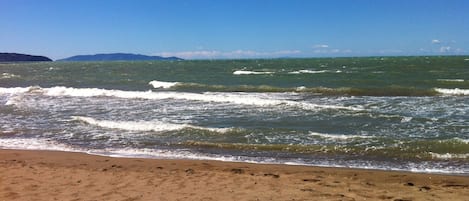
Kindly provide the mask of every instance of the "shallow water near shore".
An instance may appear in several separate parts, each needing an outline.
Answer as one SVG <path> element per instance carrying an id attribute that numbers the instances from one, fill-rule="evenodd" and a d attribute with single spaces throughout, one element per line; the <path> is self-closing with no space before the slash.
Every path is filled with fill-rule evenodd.
<path id="1" fill-rule="evenodd" d="M 469 175 L 469 60 L 465 57 L 369 57 L 363 58 L 270 59 L 252 60 L 117 62 L 63 62 L 0 64 L 0 148 L 76 151 L 102 155 L 153 158 L 180 158 L 289 164 L 395 170 Z"/>

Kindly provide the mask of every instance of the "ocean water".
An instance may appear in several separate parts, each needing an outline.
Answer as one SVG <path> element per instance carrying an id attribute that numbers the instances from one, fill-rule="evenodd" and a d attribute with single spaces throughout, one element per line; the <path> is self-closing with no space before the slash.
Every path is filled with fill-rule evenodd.
<path id="1" fill-rule="evenodd" d="M 469 56 L 448 57 L 382 57 L 291 59 L 122 62 L 57 62 L 35 63 L 0 63 L 0 148 L 70 151 L 121 157 L 205 159 L 214 160 L 377 169 L 469 175 Z"/>

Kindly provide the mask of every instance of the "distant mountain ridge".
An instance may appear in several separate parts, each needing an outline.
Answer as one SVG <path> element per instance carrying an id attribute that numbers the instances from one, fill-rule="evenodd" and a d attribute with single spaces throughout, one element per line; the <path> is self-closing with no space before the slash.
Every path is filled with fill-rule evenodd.
<path id="1" fill-rule="evenodd" d="M 80 55 L 69 57 L 64 59 L 56 60 L 59 61 L 140 61 L 157 60 L 174 61 L 183 60 L 183 59 L 176 57 L 172 57 L 150 56 L 138 54 L 122 53 L 111 53 L 110 54 L 106 54 L 84 55 Z"/>
<path id="2" fill-rule="evenodd" d="M 0 53 L 0 62 L 16 62 L 41 61 L 52 61 L 50 58 L 42 56 L 31 55 L 14 53 Z"/>

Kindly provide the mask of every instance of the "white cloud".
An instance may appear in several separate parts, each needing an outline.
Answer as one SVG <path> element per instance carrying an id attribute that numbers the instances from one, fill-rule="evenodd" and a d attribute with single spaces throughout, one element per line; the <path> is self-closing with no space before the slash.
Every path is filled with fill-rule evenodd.
<path id="1" fill-rule="evenodd" d="M 329 48 L 329 45 L 325 44 L 316 44 L 318 45 L 314 45 L 313 48 L 317 49 L 322 48 Z"/>
<path id="2" fill-rule="evenodd" d="M 444 46 L 440 47 L 440 51 L 439 49 L 440 53 L 447 53 L 451 51 L 453 49 L 449 46 Z"/>
<path id="3" fill-rule="evenodd" d="M 397 49 L 381 49 L 383 50 L 379 50 L 378 53 L 383 54 L 399 54 L 404 52 L 403 50 Z"/>
<path id="4" fill-rule="evenodd" d="M 250 50 L 237 50 L 224 52 L 220 51 L 212 50 L 199 50 L 197 51 L 192 51 L 170 52 L 163 52 L 153 54 L 161 56 L 166 57 L 174 56 L 186 59 L 211 59 L 234 58 L 265 58 L 274 57 L 289 56 L 301 54 L 301 50 L 285 50 L 270 52 L 261 52 Z"/>
<path id="5" fill-rule="evenodd" d="M 330 48 L 330 46 L 326 44 L 318 44 L 313 46 L 313 53 L 318 54 L 336 54 L 347 53 L 351 53 L 353 52 L 349 49 L 344 49 L 344 50 L 336 48 Z"/>
<path id="6" fill-rule="evenodd" d="M 221 52 L 219 56 L 226 58 L 243 58 L 245 57 L 249 58 L 256 57 L 275 57 L 282 56 L 293 55 L 301 53 L 301 51 L 299 50 L 285 50 L 270 52 L 259 52 L 251 50 L 234 50 L 236 51 L 226 52 Z"/>
<path id="7" fill-rule="evenodd" d="M 333 48 L 331 47 L 327 44 L 317 44 L 312 46 L 314 55 L 315 54 L 348 54 L 352 53 L 352 50 L 348 49 L 343 49 Z"/>
<path id="8" fill-rule="evenodd" d="M 299 50 L 283 50 L 274 52 L 272 53 L 276 54 L 299 54 L 302 52 Z"/>
<path id="9" fill-rule="evenodd" d="M 220 52 L 218 51 L 211 51 L 202 50 L 198 51 L 191 51 L 173 52 L 163 52 L 155 54 L 156 55 L 162 56 L 165 57 L 169 57 L 173 56 L 183 58 L 196 58 L 200 57 L 207 58 L 211 58 L 216 56 L 220 54 Z"/>
<path id="10" fill-rule="evenodd" d="M 440 44 L 441 42 L 441 41 L 437 39 L 434 39 L 430 42 L 433 44 Z"/>

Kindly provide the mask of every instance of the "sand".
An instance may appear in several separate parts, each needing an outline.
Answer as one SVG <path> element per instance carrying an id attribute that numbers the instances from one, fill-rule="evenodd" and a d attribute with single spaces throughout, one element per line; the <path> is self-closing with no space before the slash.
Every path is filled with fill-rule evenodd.
<path id="1" fill-rule="evenodd" d="M 342 168 L 330 168 L 278 165 L 269 165 L 190 160 L 170 160 L 103 157 L 78 153 L 43 151 L 0 150 L 0 200 L 124 200 L 235 200 L 239 201 L 250 200 L 392 200 L 396 201 L 411 200 L 469 200 L 469 176 L 456 176 L 429 174 L 418 174 L 406 172 L 365 170 Z"/>

